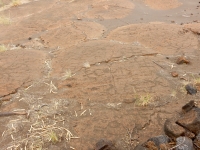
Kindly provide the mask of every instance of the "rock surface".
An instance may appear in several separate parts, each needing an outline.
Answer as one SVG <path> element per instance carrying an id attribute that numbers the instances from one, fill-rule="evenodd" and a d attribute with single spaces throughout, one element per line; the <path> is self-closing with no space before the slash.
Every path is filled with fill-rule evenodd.
<path id="1" fill-rule="evenodd" d="M 177 123 L 183 127 L 184 127 L 195 134 L 196 135 L 200 133 L 200 108 L 195 108 L 190 111 L 186 113 L 180 118 L 177 121 Z"/>
<path id="2" fill-rule="evenodd" d="M 113 143 L 111 143 L 113 142 L 105 139 L 100 139 L 102 140 L 99 140 L 96 144 L 95 150 L 117 150 Z"/>
<path id="3" fill-rule="evenodd" d="M 115 147 L 120 150 L 133 149 L 138 143 L 143 143 L 147 140 L 163 133 L 163 127 L 165 120 L 183 114 L 176 109 L 192 99 L 199 105 L 199 93 L 191 95 L 185 93 L 184 86 L 188 80 L 197 87 L 200 57 L 199 44 L 199 13 L 200 3 L 193 1 L 163 0 L 48 0 L 0 0 L 0 101 L 1 107 L 0 112 L 22 110 L 27 112 L 28 116 L 16 116 L 0 117 L 0 141 L 1 149 L 14 149 L 14 146 L 19 146 L 15 149 L 62 149 L 93 150 L 96 142 L 102 138 L 115 141 Z M 191 63 L 178 65 L 175 60 L 184 54 Z M 184 132 L 185 136 L 195 139 L 196 135 L 190 132 Z M 161 144 L 163 149 L 170 149 L 173 145 L 168 144 Z M 178 72 L 178 77 L 173 77 L 170 73 L 174 71 Z M 150 141 L 149 146 L 156 146 Z M 58 141 L 52 146 L 52 141 Z"/>
<path id="4" fill-rule="evenodd" d="M 175 119 L 167 119 L 165 122 L 164 126 L 164 130 L 165 134 L 171 138 L 173 138 L 173 139 L 178 137 L 184 135 L 185 129 L 177 124 L 175 123 Z"/>
<path id="5" fill-rule="evenodd" d="M 179 137 L 175 140 L 177 141 L 176 146 L 176 150 L 194 150 L 193 143 L 191 139 L 187 137 Z"/>
<path id="6" fill-rule="evenodd" d="M 197 93 L 197 91 L 196 87 L 192 84 L 187 84 L 185 87 L 186 90 L 188 94 L 193 95 Z"/>

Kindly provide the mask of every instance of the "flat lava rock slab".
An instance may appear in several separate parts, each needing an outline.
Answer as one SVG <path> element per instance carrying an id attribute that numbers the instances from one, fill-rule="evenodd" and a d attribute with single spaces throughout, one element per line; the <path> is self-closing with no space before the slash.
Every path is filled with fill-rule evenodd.
<path id="1" fill-rule="evenodd" d="M 13 50 L 2 52 L 0 54 L 0 97 L 6 95 L 10 93 L 15 92 L 15 90 L 19 88 L 25 83 L 28 81 L 30 82 L 30 81 L 41 78 L 44 74 L 44 67 L 46 55 L 45 53 L 40 51 L 34 50 L 24 50 L 21 49 L 17 50 Z"/>
<path id="2" fill-rule="evenodd" d="M 77 44 L 81 42 L 93 39 L 97 39 L 100 38 L 106 29 L 104 26 L 94 22 L 74 22 L 68 21 L 70 22 L 66 22 L 64 26 L 59 28 L 56 28 L 52 30 L 50 30 L 45 34 L 41 36 L 41 38 L 44 42 L 46 44 L 49 46 L 56 47 L 56 46 L 63 47 L 69 47 Z"/>
<path id="3" fill-rule="evenodd" d="M 124 99 L 133 98 L 133 95 L 140 93 L 143 94 L 149 93 L 154 94 L 158 94 L 158 91 L 169 95 L 170 87 L 168 80 L 162 78 L 157 75 L 157 67 L 152 61 L 154 53 L 150 49 L 142 47 L 142 46 L 126 44 L 121 44 L 118 42 L 113 41 L 97 40 L 79 44 L 67 50 L 63 49 L 58 51 L 53 59 L 52 64 L 52 77 L 57 77 L 62 79 L 67 73 L 71 73 L 72 77 L 64 80 L 60 82 L 58 88 L 63 88 L 69 86 L 67 95 L 72 98 L 76 98 L 78 95 L 75 93 L 79 92 L 79 99 L 87 97 L 89 93 L 91 99 L 95 99 L 97 101 L 103 101 L 108 99 L 112 102 L 117 101 L 121 101 Z M 150 54 L 150 56 L 146 56 L 146 54 Z"/>
<path id="4" fill-rule="evenodd" d="M 184 30 L 184 27 L 177 25 L 162 23 L 150 23 L 148 24 L 133 24 L 117 28 L 111 31 L 107 38 L 109 39 L 118 41 L 126 43 L 131 43 L 138 42 L 145 46 L 146 47 L 151 48 L 158 52 L 158 53 L 165 54 L 174 54 L 182 52 L 191 52 L 198 49 L 198 40 L 196 36 L 196 35 L 191 32 L 187 31 Z"/>

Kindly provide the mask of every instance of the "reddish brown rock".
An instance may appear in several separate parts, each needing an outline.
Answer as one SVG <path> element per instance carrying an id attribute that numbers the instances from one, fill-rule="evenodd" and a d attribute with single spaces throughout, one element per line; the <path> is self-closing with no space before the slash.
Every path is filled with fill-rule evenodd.
<path id="1" fill-rule="evenodd" d="M 200 133 L 200 108 L 195 108 L 190 111 L 184 114 L 181 118 L 177 120 L 177 124 L 178 124 L 192 132 L 196 135 L 199 133 Z"/>
<path id="2" fill-rule="evenodd" d="M 171 72 L 172 77 L 178 77 L 178 73 L 176 71 L 172 71 L 174 72 Z"/>
<path id="3" fill-rule="evenodd" d="M 175 120 L 174 118 L 172 119 L 167 119 L 165 122 L 164 127 L 164 131 L 166 135 L 173 139 L 178 137 L 184 135 L 185 129 L 177 124 L 176 125 Z"/>
<path id="4" fill-rule="evenodd" d="M 30 81 L 41 79 L 45 74 L 45 68 L 44 70 L 45 65 L 45 61 L 47 56 L 45 52 L 40 51 L 36 50 L 28 50 L 20 49 L 18 50 L 12 50 L 1 53 L 0 58 L 0 97 L 4 97 L 8 95 L 13 94 L 17 92 L 19 88 L 23 87 L 25 83 L 29 82 L 28 86 L 31 84 Z"/>
<path id="5" fill-rule="evenodd" d="M 120 27 L 113 30 L 108 34 L 107 38 L 113 40 L 120 41 L 126 43 L 133 43 L 133 41 L 137 41 L 141 44 L 154 49 L 154 52 L 157 52 L 163 54 L 170 54 L 174 55 L 175 53 L 180 54 L 177 49 L 178 46 L 181 50 L 181 52 L 188 52 L 188 47 L 190 47 L 190 49 L 198 49 L 197 45 L 198 41 L 194 34 L 189 32 L 185 34 L 184 35 L 184 31 L 181 26 L 175 24 L 155 23 L 151 23 L 149 24 L 134 24 Z M 180 33 L 183 33 L 181 35 L 180 37 Z M 158 37 L 163 37 L 161 38 L 156 38 Z M 183 45 L 183 41 L 185 41 L 184 43 Z"/>
<path id="6" fill-rule="evenodd" d="M 195 107 L 195 105 L 194 100 L 191 100 L 191 101 L 184 105 L 182 108 L 183 111 L 186 112 L 190 111 L 191 109 Z"/>
<path id="7" fill-rule="evenodd" d="M 200 83 L 196 83 L 195 85 L 197 90 L 200 91 Z"/>
<path id="8" fill-rule="evenodd" d="M 177 64 L 181 64 L 186 63 L 184 64 L 189 64 L 190 62 L 187 58 L 186 56 L 182 56 L 178 58 L 176 62 Z"/>
<path id="9" fill-rule="evenodd" d="M 146 141 L 145 147 L 149 148 L 151 150 L 158 150 L 158 149 L 153 141 L 148 141 L 147 143 Z"/>

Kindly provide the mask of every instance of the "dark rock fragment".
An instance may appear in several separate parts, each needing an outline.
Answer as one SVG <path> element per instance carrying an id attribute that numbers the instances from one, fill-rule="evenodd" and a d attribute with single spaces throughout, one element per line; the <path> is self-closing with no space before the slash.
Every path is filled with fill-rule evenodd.
<path id="1" fill-rule="evenodd" d="M 197 93 L 197 91 L 196 87 L 193 86 L 193 84 L 187 84 L 185 87 L 186 90 L 188 94 L 192 95 Z"/>
<path id="2" fill-rule="evenodd" d="M 200 133 L 200 108 L 193 108 L 193 109 L 186 113 L 180 118 L 178 119 L 176 123 L 183 127 L 192 132 L 196 135 Z"/>
<path id="3" fill-rule="evenodd" d="M 99 140 L 96 144 L 95 149 L 96 150 L 117 150 L 113 143 L 112 142 L 112 141 L 104 139 Z"/>
<path id="4" fill-rule="evenodd" d="M 164 131 L 167 136 L 173 139 L 175 139 L 180 136 L 184 135 L 185 129 L 182 127 L 175 123 L 175 119 L 174 118 L 172 119 L 167 119 L 165 122 L 164 127 Z"/>
<path id="5" fill-rule="evenodd" d="M 194 150 L 193 143 L 191 139 L 187 137 L 183 136 L 185 137 L 179 137 L 175 140 L 178 142 L 176 144 L 176 150 Z"/>
<path id="6" fill-rule="evenodd" d="M 191 100 L 191 101 L 184 105 L 182 108 L 183 111 L 186 112 L 190 111 L 191 109 L 195 107 L 195 105 L 194 100 Z"/>

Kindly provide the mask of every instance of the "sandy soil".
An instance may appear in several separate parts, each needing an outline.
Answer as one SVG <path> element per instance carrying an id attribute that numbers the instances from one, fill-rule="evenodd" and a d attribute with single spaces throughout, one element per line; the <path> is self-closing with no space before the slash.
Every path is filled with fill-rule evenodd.
<path id="1" fill-rule="evenodd" d="M 114 2 L 110 0 L 38 0 L 22 1 L 0 0 L 0 98 L 1 104 L 0 113 L 17 111 L 27 113 L 27 115 L 1 116 L 0 121 L 0 144 L 2 149 L 35 149 L 62 150 L 66 149 L 87 150 L 92 150 L 98 140 L 105 138 L 113 141 L 119 150 L 131 150 L 139 143 L 146 141 L 150 137 L 163 134 L 163 125 L 166 119 L 178 114 L 181 108 L 187 101 L 194 100 L 199 105 L 199 91 L 193 96 L 187 94 L 183 86 L 188 83 L 200 83 L 200 73 L 199 69 L 200 55 L 200 2 L 196 0 L 189 1 L 185 0 L 118 0 Z M 177 65 L 176 61 L 182 55 L 186 56 L 190 63 Z M 174 77 L 170 74 L 176 70 L 178 77 Z"/>

